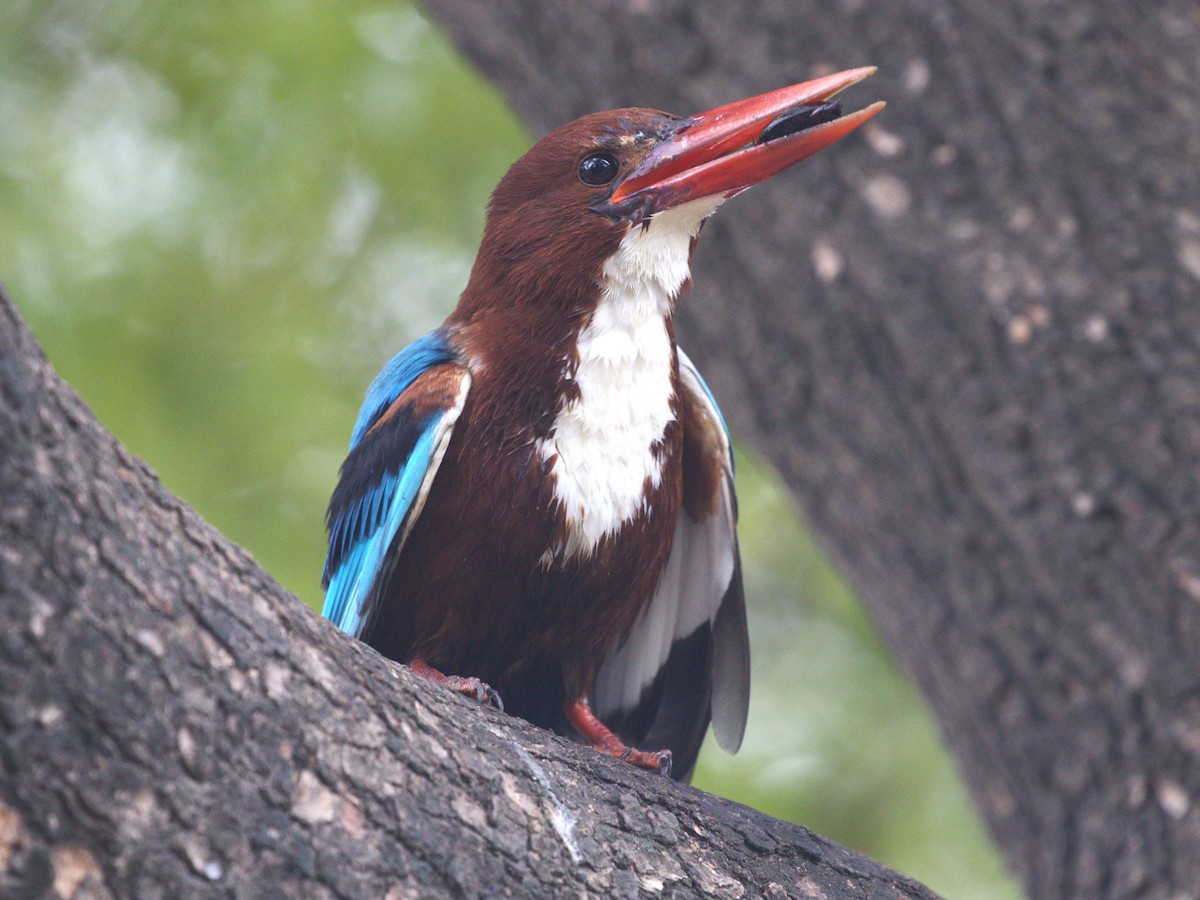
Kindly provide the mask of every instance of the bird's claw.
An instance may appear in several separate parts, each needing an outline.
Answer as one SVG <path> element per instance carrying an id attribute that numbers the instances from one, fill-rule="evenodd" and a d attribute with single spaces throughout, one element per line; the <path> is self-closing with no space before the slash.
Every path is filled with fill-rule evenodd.
<path id="1" fill-rule="evenodd" d="M 640 767 L 655 770 L 661 775 L 667 778 L 671 777 L 673 765 L 673 753 L 669 750 L 664 749 L 651 752 L 643 751 L 635 751 L 636 756 L 630 754 L 630 761 Z"/>
<path id="2" fill-rule="evenodd" d="M 673 753 L 667 749 L 655 751 L 645 751 L 626 746 L 623 750 L 615 755 L 620 759 L 638 767 L 658 772 L 662 776 L 670 778 L 673 766 Z"/>
<path id="3" fill-rule="evenodd" d="M 447 676 L 446 685 L 450 689 L 482 704 L 496 709 L 503 712 L 504 706 L 499 693 L 486 683 L 477 677 Z"/>
<path id="4" fill-rule="evenodd" d="M 666 778 L 671 778 L 673 765 L 673 753 L 669 750 L 663 750 L 656 753 L 659 757 L 659 774 Z"/>
<path id="5" fill-rule="evenodd" d="M 409 662 L 409 669 L 424 679 L 441 684 L 455 692 L 503 712 L 504 706 L 499 693 L 478 677 L 470 676 L 446 675 L 418 657 Z"/>
<path id="6" fill-rule="evenodd" d="M 563 707 L 568 721 L 591 746 L 598 751 L 641 768 L 653 770 L 666 777 L 671 777 L 673 757 L 671 750 L 646 751 L 625 745 L 595 715 L 586 699 L 580 699 Z"/>

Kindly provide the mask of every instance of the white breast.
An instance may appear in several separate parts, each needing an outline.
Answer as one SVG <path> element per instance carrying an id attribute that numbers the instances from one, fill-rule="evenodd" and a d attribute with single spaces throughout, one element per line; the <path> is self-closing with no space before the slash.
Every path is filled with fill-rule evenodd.
<path id="1" fill-rule="evenodd" d="M 675 416 L 672 410 L 674 351 L 666 325 L 679 291 L 688 276 L 690 244 L 704 218 L 719 204 L 719 200 L 688 204 L 654 217 L 649 228 L 634 227 L 602 269 L 601 301 L 578 337 L 577 399 L 564 400 L 557 413 L 551 435 L 537 445 L 542 460 L 553 459 L 554 493 L 566 516 L 567 536 L 546 551 L 542 564 L 549 565 L 554 559 L 589 554 L 605 536 L 615 532 L 638 513 L 643 503 L 647 480 L 655 487 L 661 482 L 662 464 L 651 451 Z"/>

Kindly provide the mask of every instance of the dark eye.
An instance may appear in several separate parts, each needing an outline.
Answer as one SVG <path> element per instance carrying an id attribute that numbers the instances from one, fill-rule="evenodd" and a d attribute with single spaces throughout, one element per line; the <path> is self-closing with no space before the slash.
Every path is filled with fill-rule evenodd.
<path id="1" fill-rule="evenodd" d="M 579 165 L 578 174 L 581 181 L 587 185 L 598 186 L 608 184 L 616 177 L 619 166 L 617 160 L 610 152 L 598 152 L 585 157 Z"/>

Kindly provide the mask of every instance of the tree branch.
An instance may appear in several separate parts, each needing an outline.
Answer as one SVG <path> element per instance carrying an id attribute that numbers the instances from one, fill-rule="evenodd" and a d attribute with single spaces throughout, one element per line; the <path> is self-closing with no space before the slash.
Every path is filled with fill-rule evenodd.
<path id="1" fill-rule="evenodd" d="M 932 897 L 922 886 L 794 825 L 647 774 L 422 682 L 319 619 L 169 492 L 100 426 L 80 398 L 56 376 L 10 303 L 0 294 L 0 753 L 0 894 L 7 896 L 384 896 L 588 895 Z"/>

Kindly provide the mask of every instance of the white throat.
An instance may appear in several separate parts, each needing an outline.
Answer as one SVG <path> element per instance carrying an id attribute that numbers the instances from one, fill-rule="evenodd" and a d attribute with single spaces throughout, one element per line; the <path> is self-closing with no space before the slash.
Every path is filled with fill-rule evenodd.
<path id="1" fill-rule="evenodd" d="M 680 289 L 689 276 L 690 247 L 703 221 L 723 200 L 719 197 L 689 203 L 653 217 L 647 227 L 633 226 L 602 270 L 598 308 L 581 330 L 577 342 L 578 365 L 573 373 L 579 397 L 562 400 L 551 433 L 537 448 L 543 462 L 552 458 L 555 496 L 566 516 L 566 535 L 546 550 L 542 563 L 549 566 L 556 559 L 590 554 L 605 537 L 614 533 L 640 512 L 646 499 L 646 486 L 658 487 L 662 478 L 662 461 L 652 449 L 674 418 L 673 374 L 676 357 L 667 324 Z"/>

